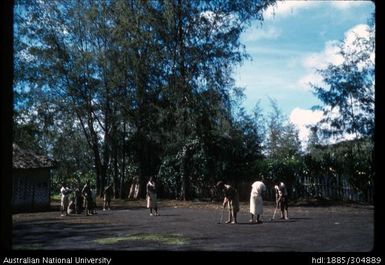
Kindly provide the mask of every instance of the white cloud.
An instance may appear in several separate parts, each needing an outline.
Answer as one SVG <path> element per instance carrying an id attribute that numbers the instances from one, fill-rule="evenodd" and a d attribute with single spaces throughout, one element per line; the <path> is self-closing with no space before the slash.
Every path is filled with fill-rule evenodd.
<path id="1" fill-rule="evenodd" d="M 304 58 L 303 64 L 306 68 L 315 69 L 320 69 L 325 68 L 329 64 L 339 65 L 339 64 L 343 63 L 343 57 L 339 53 L 341 49 L 338 45 L 341 42 L 334 40 L 325 42 L 324 50 L 318 53 L 313 53 L 308 56 Z M 357 37 L 364 38 L 362 39 L 368 40 L 370 35 L 369 30 L 369 26 L 364 24 L 359 24 L 345 32 L 344 47 L 345 51 L 358 51 L 361 47 L 356 43 Z"/>
<path id="2" fill-rule="evenodd" d="M 243 36 L 244 41 L 250 42 L 262 39 L 274 39 L 278 38 L 281 34 L 281 30 L 275 27 L 270 27 L 272 26 L 268 27 L 253 27 L 248 30 Z"/>
<path id="3" fill-rule="evenodd" d="M 302 144 L 302 147 L 305 151 L 311 132 L 309 127 L 317 124 L 323 117 L 323 111 L 319 110 L 315 111 L 304 109 L 298 108 L 294 108 L 289 117 L 290 122 L 298 128 L 299 132 L 299 138 Z M 328 138 L 321 139 L 321 144 L 333 144 L 342 141 L 351 140 L 356 138 L 355 134 L 344 133 L 344 134 Z M 331 110 L 328 106 L 329 111 L 332 110 L 329 114 L 331 118 L 335 118 L 341 115 L 337 106 Z M 320 128 L 327 129 L 331 129 L 330 124 L 322 124 Z"/>
<path id="4" fill-rule="evenodd" d="M 303 65 L 307 71 L 307 73 L 297 81 L 299 88 L 304 89 L 310 89 L 309 83 L 312 83 L 316 85 L 323 85 L 322 81 L 322 77 L 315 71 L 318 69 L 325 69 L 329 64 L 338 65 L 342 64 L 344 60 L 343 56 L 340 54 L 341 48 L 337 45 L 341 42 L 334 40 L 330 40 L 325 43 L 324 49 L 320 52 L 311 54 L 303 58 Z M 363 38 L 364 41 L 368 40 L 370 35 L 369 30 L 369 26 L 364 24 L 359 24 L 345 32 L 344 37 L 344 45 L 343 49 L 352 53 L 357 52 L 366 45 L 359 45 L 356 43 L 357 37 Z M 373 64 L 375 56 L 373 51 L 370 57 Z M 363 67 L 363 65 L 359 65 L 359 67 Z"/>
<path id="5" fill-rule="evenodd" d="M 317 86 L 324 86 L 323 78 L 318 74 L 316 73 L 309 73 L 298 80 L 298 87 L 306 91 L 311 90 L 311 88 L 310 84 Z"/>
<path id="6" fill-rule="evenodd" d="M 331 63 L 337 65 L 341 64 L 343 62 L 343 58 L 339 53 L 340 49 L 337 44 L 339 43 L 336 41 L 329 41 L 325 43 L 325 45 L 324 50 L 318 53 L 313 53 L 306 57 L 305 58 L 303 63 L 306 68 L 317 69 L 325 68 L 327 65 Z"/>
<path id="7" fill-rule="evenodd" d="M 356 41 L 357 37 L 366 39 L 367 41 L 370 37 L 369 26 L 365 24 L 359 24 L 350 29 L 344 34 L 345 38 L 345 46 L 348 47 L 352 47 L 356 46 L 355 43 L 355 39 Z"/>
<path id="8" fill-rule="evenodd" d="M 322 116 L 322 111 L 315 111 L 298 108 L 294 108 L 296 109 L 293 109 L 289 117 L 290 122 L 292 123 L 298 128 L 299 132 L 299 138 L 304 145 L 308 140 L 310 133 L 310 129 L 306 126 L 313 125 L 314 125 L 321 120 Z"/>
<path id="9" fill-rule="evenodd" d="M 348 51 L 353 54 L 353 53 L 360 52 L 361 49 L 365 49 L 365 47 L 367 47 L 364 43 L 370 40 L 370 29 L 368 25 L 364 24 L 359 24 L 352 28 L 348 31 L 345 34 L 344 50 Z M 375 62 L 375 55 L 374 50 L 373 50 L 370 56 L 371 63 L 374 64 Z M 357 42 L 357 38 L 359 38 L 358 44 Z M 363 66 L 362 64 L 361 67 Z"/>
<path id="10" fill-rule="evenodd" d="M 297 108 L 293 109 L 293 110 L 290 115 L 290 121 L 295 124 L 302 126 L 305 125 L 314 124 L 318 122 L 322 117 L 322 111 L 314 111 L 305 109 Z"/>
<path id="11" fill-rule="evenodd" d="M 302 63 L 307 73 L 298 80 L 297 83 L 298 87 L 303 90 L 311 90 L 310 83 L 321 86 L 324 85 L 323 78 L 315 71 L 318 69 L 322 69 L 326 68 L 330 64 L 338 65 L 343 63 L 343 57 L 339 54 L 340 50 L 338 46 L 338 41 L 329 41 L 325 43 L 324 50 L 320 52 L 316 53 L 312 53 L 304 58 Z"/>

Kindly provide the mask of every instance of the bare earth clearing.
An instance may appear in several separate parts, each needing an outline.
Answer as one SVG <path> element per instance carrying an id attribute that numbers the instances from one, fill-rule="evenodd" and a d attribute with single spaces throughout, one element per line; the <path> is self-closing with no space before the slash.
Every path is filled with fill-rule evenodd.
<path id="1" fill-rule="evenodd" d="M 241 203 L 241 209 L 238 219 L 239 224 L 218 224 L 221 215 L 220 202 L 188 202 L 161 200 L 159 207 L 159 216 L 150 216 L 144 200 L 134 201 L 126 201 L 114 200 L 112 211 L 101 211 L 100 207 L 94 216 L 85 216 L 84 214 L 61 217 L 57 205 L 53 204 L 52 211 L 33 213 L 21 213 L 13 215 L 13 249 L 44 250 L 82 250 L 115 251 L 220 251 L 237 252 L 241 251 L 254 252 L 367 252 L 372 250 L 374 242 L 374 207 L 358 205 L 316 206 L 289 206 L 290 221 L 278 220 L 279 212 L 274 221 L 270 221 L 274 211 L 274 204 L 265 201 L 263 224 L 249 224 L 248 202 Z M 227 214 L 222 220 L 226 220 Z"/>

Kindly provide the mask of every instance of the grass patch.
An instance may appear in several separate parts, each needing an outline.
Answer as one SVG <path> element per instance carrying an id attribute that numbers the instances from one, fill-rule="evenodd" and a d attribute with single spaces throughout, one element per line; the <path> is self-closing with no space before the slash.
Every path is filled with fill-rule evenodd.
<path id="1" fill-rule="evenodd" d="M 156 242 L 167 245 L 183 245 L 187 243 L 187 240 L 180 234 L 166 234 L 154 233 L 156 234 L 148 233 L 141 233 L 137 234 L 134 234 L 126 236 L 118 237 L 112 237 L 100 239 L 95 240 L 96 243 L 101 244 L 116 244 L 122 241 L 151 241 Z"/>
<path id="2" fill-rule="evenodd" d="M 50 196 L 51 202 L 60 202 L 61 200 L 61 195 L 59 194 L 54 194 Z"/>
<path id="3" fill-rule="evenodd" d="M 37 250 L 41 249 L 41 248 L 43 245 L 39 243 L 36 243 L 32 244 L 26 244 L 16 245 L 11 248 L 14 250 Z"/>

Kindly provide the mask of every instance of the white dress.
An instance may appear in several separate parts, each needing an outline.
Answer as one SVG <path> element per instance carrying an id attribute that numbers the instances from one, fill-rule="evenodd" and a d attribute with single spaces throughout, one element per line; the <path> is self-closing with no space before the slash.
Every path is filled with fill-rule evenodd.
<path id="1" fill-rule="evenodd" d="M 147 187 L 147 208 L 157 208 L 157 200 L 156 187 L 155 183 L 151 182 L 148 182 Z"/>
<path id="2" fill-rule="evenodd" d="M 263 182 L 259 181 L 256 181 L 251 185 L 252 187 L 250 198 L 250 213 L 254 215 L 262 215 L 263 213 L 263 201 L 262 194 L 265 190 L 266 192 L 266 187 Z"/>

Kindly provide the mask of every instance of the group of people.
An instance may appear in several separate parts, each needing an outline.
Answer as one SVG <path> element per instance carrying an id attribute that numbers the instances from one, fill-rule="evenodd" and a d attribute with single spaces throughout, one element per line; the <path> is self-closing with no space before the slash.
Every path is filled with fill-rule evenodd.
<path id="1" fill-rule="evenodd" d="M 88 180 L 81 190 L 77 187 L 74 192 L 63 182 L 60 190 L 61 202 L 60 206 L 61 212 L 61 216 L 66 216 L 73 213 L 77 214 L 81 214 L 84 210 L 86 216 L 96 214 L 96 190 L 91 188 L 89 180 Z M 112 188 L 112 184 L 105 186 L 104 193 L 104 201 L 103 210 L 110 210 L 111 208 Z"/>
<path id="2" fill-rule="evenodd" d="M 71 194 L 72 190 L 63 183 L 63 184 L 60 190 L 61 196 L 61 215 L 63 216 L 72 213 L 81 214 L 83 207 L 86 215 L 92 215 L 96 213 L 96 195 L 95 190 L 90 187 L 90 183 L 88 180 L 82 189 L 76 189 L 74 195 L 69 202 L 69 195 Z M 234 187 L 221 181 L 219 181 L 216 186 L 220 190 L 222 190 L 224 195 L 223 208 L 228 208 L 229 212 L 228 220 L 224 223 L 237 223 L 237 214 L 240 210 L 239 201 L 239 193 Z M 263 194 L 266 190 L 265 184 L 261 181 L 256 181 L 251 185 L 250 204 L 250 212 L 251 216 L 250 223 L 262 223 L 261 218 L 263 214 Z M 276 199 L 276 210 L 280 207 L 281 215 L 281 219 L 288 220 L 288 205 L 286 185 L 282 182 L 278 182 L 274 187 Z M 157 193 L 157 185 L 153 176 L 151 176 L 146 186 L 146 199 L 147 207 L 150 211 L 150 216 L 158 216 Z M 103 210 L 111 210 L 112 187 L 112 183 L 104 188 L 104 201 Z"/>
<path id="3" fill-rule="evenodd" d="M 237 223 L 237 214 L 240 210 L 239 203 L 239 195 L 237 190 L 233 186 L 226 184 L 222 181 L 219 181 L 216 185 L 218 189 L 222 190 L 224 194 L 223 208 L 227 207 L 229 211 L 229 215 L 228 220 L 224 223 L 230 223 L 234 224 Z M 263 214 L 263 199 L 262 195 L 266 190 L 265 184 L 261 181 L 256 181 L 251 185 L 250 204 L 250 212 L 251 216 L 250 223 L 262 223 L 261 218 Z M 281 214 L 281 219 L 288 220 L 288 201 L 287 197 L 288 193 L 286 187 L 286 186 L 283 182 L 279 181 L 274 187 L 276 200 L 276 209 L 280 208 Z"/>

